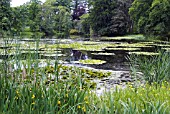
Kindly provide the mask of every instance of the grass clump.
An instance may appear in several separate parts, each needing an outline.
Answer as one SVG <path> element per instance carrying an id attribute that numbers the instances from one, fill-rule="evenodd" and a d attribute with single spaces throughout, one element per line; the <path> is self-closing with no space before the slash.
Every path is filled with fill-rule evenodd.
<path id="1" fill-rule="evenodd" d="M 170 108 L 170 98 L 169 100 L 170 94 L 170 86 L 168 82 L 164 82 L 158 89 L 156 85 L 156 83 L 152 85 L 148 84 L 142 85 L 144 86 L 134 87 L 132 83 L 131 85 L 130 82 L 125 89 L 121 89 L 119 86 L 114 92 L 107 92 L 103 95 L 99 97 L 94 96 L 91 100 L 95 99 L 93 103 L 97 106 L 95 107 L 100 107 L 97 113 L 112 114 L 155 114 L 169 114 Z"/>
<path id="2" fill-rule="evenodd" d="M 132 54 L 131 59 L 132 66 L 131 64 L 132 72 L 132 73 L 141 72 L 143 73 L 143 78 L 144 80 L 149 82 L 150 84 L 154 82 L 159 83 L 160 83 L 161 85 L 162 81 L 166 81 L 168 80 L 169 82 L 170 78 L 170 62 L 169 62 L 170 60 L 169 55 L 170 57 L 169 53 L 163 52 L 159 52 L 157 56 L 152 56 L 148 57 L 144 56 L 145 57 L 137 56 L 133 56 Z"/>

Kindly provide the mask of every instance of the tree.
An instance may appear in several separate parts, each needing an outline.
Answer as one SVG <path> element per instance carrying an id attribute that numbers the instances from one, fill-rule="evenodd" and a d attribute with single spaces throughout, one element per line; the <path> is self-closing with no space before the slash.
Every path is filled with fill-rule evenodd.
<path id="1" fill-rule="evenodd" d="M 153 0 L 135 0 L 132 4 L 132 5 L 129 10 L 129 12 L 134 24 L 135 30 L 136 31 L 140 33 L 144 33 L 145 32 L 145 28 L 149 17 L 149 9 L 151 6 Z"/>
<path id="2" fill-rule="evenodd" d="M 27 6 L 25 5 L 20 5 L 22 6 L 14 7 L 12 9 L 12 14 L 11 27 L 13 34 L 20 34 L 20 32 L 24 31 L 25 28 L 28 21 L 29 21 L 28 18 L 28 13 Z"/>
<path id="3" fill-rule="evenodd" d="M 89 37 L 90 31 L 90 25 L 89 18 L 89 14 L 87 13 L 88 14 L 84 14 L 80 17 L 81 21 L 80 19 L 81 27 L 81 31 L 85 37 Z"/>
<path id="4" fill-rule="evenodd" d="M 10 31 L 11 27 L 11 22 L 10 24 L 11 16 L 11 11 L 10 4 L 10 0 L 1 0 L 0 3 L 0 21 L 1 19 L 0 25 L 0 29 L 1 35 L 3 31 Z"/>
<path id="5" fill-rule="evenodd" d="M 168 0 L 135 0 L 132 5 L 129 12 L 134 22 L 134 25 L 136 25 L 136 28 L 139 33 L 142 33 L 146 35 L 146 36 L 153 35 L 164 37 L 166 37 L 170 35 L 169 33 L 170 31 L 170 1 Z"/>
<path id="6" fill-rule="evenodd" d="M 114 10 L 113 16 L 112 16 L 110 24 L 110 31 L 112 36 L 115 35 L 125 35 L 127 33 L 131 32 L 132 22 L 130 18 L 130 15 L 128 14 L 128 10 L 130 7 L 132 3 L 132 0 L 131 1 L 129 0 L 116 0 L 116 6 Z"/>
<path id="7" fill-rule="evenodd" d="M 93 7 L 90 12 L 90 18 L 91 26 L 94 32 L 94 34 L 107 35 L 111 34 L 110 33 L 109 31 L 110 31 L 109 25 L 111 21 L 112 16 L 114 12 L 113 12 L 115 8 L 115 1 L 109 0 L 94 0 L 92 3 L 92 7 Z"/>
<path id="8" fill-rule="evenodd" d="M 128 13 L 128 10 L 131 5 L 131 4 L 133 0 L 94 0 L 92 3 L 92 8 L 90 11 L 90 20 L 92 28 L 95 34 L 111 36 L 119 35 L 123 35 L 130 31 L 132 24 L 132 22 Z"/>
<path id="9" fill-rule="evenodd" d="M 60 37 L 68 37 L 69 36 L 69 32 L 72 24 L 71 19 L 71 15 L 70 11 L 67 7 L 63 6 L 58 6 L 57 8 L 58 12 L 57 10 L 56 15 L 57 13 L 56 18 L 56 22 L 55 29 L 57 33 L 57 36 Z"/>
<path id="10" fill-rule="evenodd" d="M 31 30 L 31 32 L 40 32 L 41 21 L 42 19 L 41 13 L 42 9 L 41 6 L 41 2 L 38 0 L 31 0 L 28 6 L 29 15 L 28 19 L 29 17 L 29 26 Z"/>
<path id="11" fill-rule="evenodd" d="M 154 0 L 152 3 L 152 4 L 149 10 L 150 11 L 149 16 L 148 22 L 146 28 L 146 34 L 152 33 L 154 35 L 166 37 L 170 31 L 170 1 L 168 0 Z M 170 34 L 169 35 L 170 37 Z"/>
<path id="12" fill-rule="evenodd" d="M 42 20 L 41 24 L 41 28 L 40 26 L 41 31 L 45 33 L 46 34 L 44 35 L 49 37 L 50 35 L 50 37 L 55 35 L 55 29 L 54 31 L 56 20 L 55 22 L 56 14 L 55 12 L 56 8 L 54 5 L 54 2 L 55 4 L 56 0 L 48 0 L 43 4 L 42 8 L 42 12 L 41 13 L 43 22 Z"/>
<path id="13" fill-rule="evenodd" d="M 72 20 L 80 20 L 80 18 L 83 14 L 87 13 L 86 8 L 87 10 L 88 4 L 87 0 L 72 0 L 71 4 L 72 2 L 72 12 L 73 10 L 72 16 Z"/>

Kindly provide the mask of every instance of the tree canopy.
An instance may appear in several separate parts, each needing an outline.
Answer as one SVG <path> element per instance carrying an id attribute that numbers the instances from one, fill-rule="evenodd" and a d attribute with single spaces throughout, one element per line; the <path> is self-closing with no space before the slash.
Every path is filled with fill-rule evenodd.
<path id="1" fill-rule="evenodd" d="M 132 5 L 129 12 L 131 17 L 134 22 L 134 26 L 135 26 L 137 32 L 142 33 L 148 35 L 154 35 L 164 37 L 168 36 L 170 31 L 170 1 L 168 0 L 135 0 Z"/>
<path id="2" fill-rule="evenodd" d="M 0 3 L 0 21 L 1 19 L 0 28 L 1 31 L 10 31 L 14 34 L 19 34 L 25 32 L 38 32 L 42 34 L 47 37 L 52 36 L 65 37 L 69 37 L 71 31 L 77 32 L 81 35 L 85 35 L 90 36 L 89 34 L 98 36 L 112 36 L 123 35 L 131 33 L 141 33 L 148 36 L 152 35 L 156 36 L 169 37 L 170 35 L 170 0 L 46 0 L 45 4 L 37 0 L 31 0 L 25 4 L 17 7 L 10 7 L 10 0 L 1 0 Z"/>

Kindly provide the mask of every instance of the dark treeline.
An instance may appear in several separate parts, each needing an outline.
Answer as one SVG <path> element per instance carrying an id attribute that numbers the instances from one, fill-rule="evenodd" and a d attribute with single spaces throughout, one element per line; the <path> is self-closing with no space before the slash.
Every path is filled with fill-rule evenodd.
<path id="1" fill-rule="evenodd" d="M 1 35 L 4 31 L 8 33 L 15 35 L 21 35 L 32 36 L 32 33 L 36 33 L 43 36 L 47 37 L 51 36 L 64 37 L 69 37 L 71 33 L 71 35 L 82 35 L 86 37 L 93 36 L 113 36 L 129 34 L 134 33 L 139 33 L 143 34 L 147 36 L 169 37 L 170 35 L 170 0 L 48 0 L 44 3 L 38 0 L 31 0 L 25 4 L 17 7 L 10 7 L 10 0 L 0 0 L 0 19 L 1 21 L 0 26 Z"/>

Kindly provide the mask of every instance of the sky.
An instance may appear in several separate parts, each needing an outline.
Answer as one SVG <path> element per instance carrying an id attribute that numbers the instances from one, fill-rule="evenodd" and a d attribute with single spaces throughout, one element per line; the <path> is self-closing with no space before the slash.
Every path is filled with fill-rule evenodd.
<path id="1" fill-rule="evenodd" d="M 25 3 L 31 1 L 29 0 L 12 0 L 11 5 L 13 7 L 19 6 Z M 39 1 L 45 2 L 45 0 L 41 0 Z"/>

